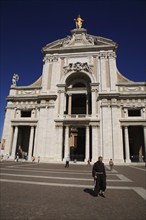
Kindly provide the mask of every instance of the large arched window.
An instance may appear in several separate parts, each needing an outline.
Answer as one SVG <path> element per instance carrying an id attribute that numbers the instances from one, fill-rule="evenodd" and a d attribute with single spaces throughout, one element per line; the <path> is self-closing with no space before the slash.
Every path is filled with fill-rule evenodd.
<path id="1" fill-rule="evenodd" d="M 73 74 L 67 78 L 66 83 L 66 104 L 66 114 L 72 115 L 76 114 L 77 115 L 82 114 L 86 115 L 87 114 L 91 114 L 91 92 L 90 83 L 91 83 L 90 79 L 86 74 L 82 73 L 75 73 Z"/>

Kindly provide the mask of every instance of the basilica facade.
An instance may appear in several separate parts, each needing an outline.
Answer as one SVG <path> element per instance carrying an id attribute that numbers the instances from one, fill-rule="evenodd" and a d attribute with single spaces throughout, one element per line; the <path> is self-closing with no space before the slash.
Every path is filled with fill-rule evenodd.
<path id="1" fill-rule="evenodd" d="M 146 84 L 133 82 L 124 77 L 118 70 L 116 64 L 116 60 L 117 44 L 109 39 L 88 34 L 86 29 L 76 23 L 76 28 L 72 30 L 70 35 L 62 39 L 60 39 L 48 44 L 42 49 L 43 55 L 43 67 L 42 74 L 38 80 L 31 85 L 27 86 L 17 86 L 19 77 L 16 73 L 13 78 L 9 94 L 7 97 L 7 102 L 3 132 L 2 138 L 3 144 L 3 151 L 10 156 L 13 160 L 18 152 L 21 158 L 26 154 L 29 161 L 33 157 L 39 157 L 42 162 L 62 162 L 69 154 L 72 161 L 78 161 L 86 163 L 89 159 L 92 163 L 97 160 L 98 156 L 102 155 L 106 164 L 111 157 L 115 163 L 122 163 L 140 162 L 146 160 Z"/>

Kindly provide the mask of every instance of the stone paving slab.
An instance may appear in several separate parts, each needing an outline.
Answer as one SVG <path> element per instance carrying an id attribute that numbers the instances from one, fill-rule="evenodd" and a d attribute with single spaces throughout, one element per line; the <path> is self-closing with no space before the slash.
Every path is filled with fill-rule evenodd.
<path id="1" fill-rule="evenodd" d="M 44 179 L 27 177 L 21 178 L 18 176 L 13 176 L 1 175 L 0 187 L 0 220 L 51 220 L 102 220 L 145 220 L 146 216 L 146 201 L 144 195 L 146 187 L 145 184 L 145 177 L 146 171 L 144 167 L 137 167 L 141 169 L 122 166 L 114 166 L 115 171 L 111 172 L 107 171 L 107 179 L 110 175 L 110 181 L 107 182 L 106 198 L 98 197 L 93 197 L 92 192 L 92 182 L 88 181 L 69 181 L 65 178 L 62 182 L 52 181 Z M 77 178 L 82 178 L 82 176 L 75 174 L 81 172 L 90 173 L 92 167 L 78 165 L 69 167 L 69 169 L 65 169 L 63 165 L 45 164 L 33 165 L 32 163 L 25 165 L 7 162 L 1 164 L 1 174 L 3 173 L 12 174 L 18 174 L 17 169 L 20 169 L 23 176 L 23 170 L 25 169 L 25 175 L 42 175 L 41 171 L 47 171 L 51 170 L 60 172 L 58 176 L 64 177 L 64 172 L 66 172 L 66 177 Z M 132 182 L 122 181 L 119 186 L 119 182 L 111 181 L 115 179 L 115 174 L 119 175 L 123 175 L 124 178 Z M 48 173 L 44 172 L 43 175 L 47 177 Z M 85 178 L 91 178 L 89 174 Z M 69 186 L 68 184 L 72 184 L 74 186 Z M 13 167 L 16 169 L 12 172 Z M 27 171 L 31 168 L 31 172 Z M 71 175 L 67 175 L 69 171 Z M 52 172 L 48 174 L 52 176 Z M 67 186 L 63 186 L 64 183 Z M 9 167 L 11 169 L 10 173 Z M 37 171 L 39 172 L 32 172 Z"/>

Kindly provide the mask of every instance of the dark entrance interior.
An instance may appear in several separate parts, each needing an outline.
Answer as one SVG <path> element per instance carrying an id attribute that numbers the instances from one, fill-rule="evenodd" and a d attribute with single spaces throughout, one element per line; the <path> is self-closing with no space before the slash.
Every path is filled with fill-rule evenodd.
<path id="1" fill-rule="evenodd" d="M 143 127 L 141 126 L 129 126 L 128 130 L 129 136 L 130 155 L 130 158 L 132 162 L 141 162 L 145 159 L 144 156 L 145 155 L 144 148 L 144 140 Z"/>
<path id="2" fill-rule="evenodd" d="M 86 95 L 84 94 L 79 94 L 75 95 L 72 95 L 72 112 L 70 113 L 75 114 L 86 114 Z"/>
<path id="3" fill-rule="evenodd" d="M 22 152 L 29 154 L 28 153 L 29 144 L 30 132 L 30 126 L 19 126 L 18 129 L 18 135 L 17 144 L 16 153 L 18 152 L 19 154 L 20 159 L 22 156 Z"/>
<path id="4" fill-rule="evenodd" d="M 75 147 L 70 147 L 70 157 L 73 162 L 75 160 L 80 161 L 84 161 L 85 157 L 85 128 L 77 128 L 77 146 Z"/>

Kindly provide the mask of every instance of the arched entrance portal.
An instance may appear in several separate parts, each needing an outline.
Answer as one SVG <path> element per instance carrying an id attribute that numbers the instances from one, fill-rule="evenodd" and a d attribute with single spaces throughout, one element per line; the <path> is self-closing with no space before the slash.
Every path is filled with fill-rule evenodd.
<path id="1" fill-rule="evenodd" d="M 23 155 L 28 155 L 29 146 L 30 132 L 30 126 L 19 126 L 18 129 L 18 137 L 17 142 L 16 153 L 14 154 L 19 153 L 19 157 L 22 158 L 23 158 Z"/>
<path id="2" fill-rule="evenodd" d="M 81 127 L 76 129 L 75 130 L 74 132 L 71 128 L 70 135 L 70 157 L 73 162 L 75 160 L 80 161 L 84 161 L 85 157 L 85 127 Z"/>
<path id="3" fill-rule="evenodd" d="M 128 130 L 129 134 L 129 139 L 130 153 L 130 157 L 132 162 L 143 162 L 145 153 L 144 150 L 144 140 L 143 127 L 141 126 L 129 126 Z"/>
<path id="4" fill-rule="evenodd" d="M 84 161 L 86 156 L 85 154 L 86 152 L 86 146 L 88 149 L 89 148 L 89 144 L 88 142 L 88 148 L 87 146 L 86 141 L 89 142 L 89 135 L 90 134 L 87 135 L 86 127 L 89 126 L 89 118 L 91 118 L 92 111 L 91 94 L 91 79 L 88 74 L 83 72 L 78 71 L 69 75 L 66 80 L 65 85 L 66 95 L 66 99 L 64 109 L 65 118 L 65 122 L 69 124 L 69 152 L 71 160 Z M 68 134 L 65 136 L 63 137 L 68 137 Z M 64 150 L 65 154 L 67 153 Z"/>

